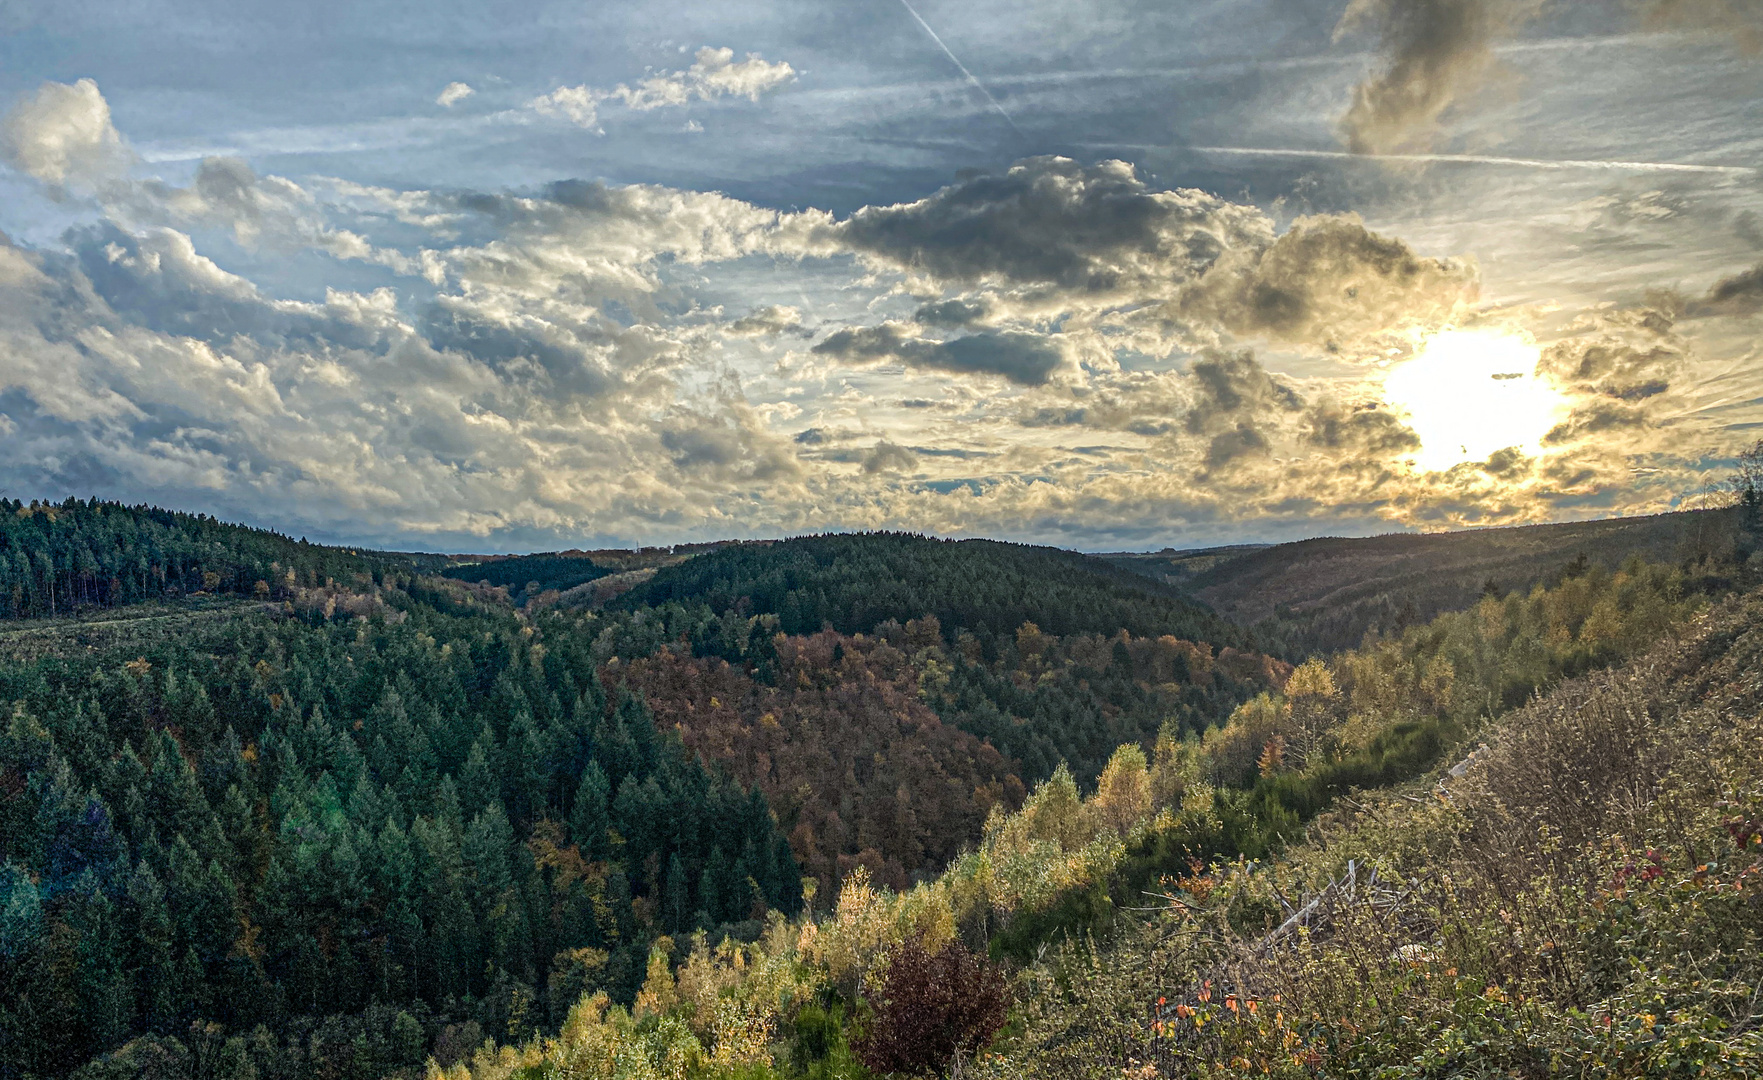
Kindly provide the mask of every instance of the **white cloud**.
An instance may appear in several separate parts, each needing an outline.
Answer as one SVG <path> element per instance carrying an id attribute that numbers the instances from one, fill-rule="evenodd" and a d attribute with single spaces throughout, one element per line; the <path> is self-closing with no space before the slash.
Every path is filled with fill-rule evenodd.
<path id="1" fill-rule="evenodd" d="M 683 71 L 657 73 L 633 85 L 622 83 L 608 91 L 585 86 L 561 87 L 531 100 L 527 107 L 542 114 L 566 118 L 580 127 L 597 130 L 599 105 L 615 99 L 636 112 L 684 106 L 695 100 L 708 101 L 723 97 L 741 97 L 752 101 L 794 79 L 796 71 L 786 62 L 770 62 L 753 53 L 737 63 L 732 48 L 700 47 L 691 66 Z"/>
<path id="2" fill-rule="evenodd" d="M 755 102 L 763 94 L 792 80 L 796 74 L 788 62 L 769 62 L 751 52 L 743 61 L 735 62 L 733 49 L 706 47 L 697 50 L 694 64 L 683 72 L 663 73 L 644 80 L 634 89 L 621 84 L 613 93 L 632 108 L 640 110 L 687 104 L 691 99 L 710 100 L 724 96 L 742 97 Z"/>
<path id="3" fill-rule="evenodd" d="M 475 93 L 474 89 L 464 82 L 454 81 L 445 86 L 435 100 L 438 105 L 449 108 Z"/>
<path id="4" fill-rule="evenodd" d="M 0 119 L 0 153 L 9 165 L 56 189 L 69 184 L 93 185 L 123 176 L 133 158 L 111 120 L 110 108 L 92 79 L 82 79 L 71 85 L 46 81 L 33 96 L 26 98 Z"/>
<path id="5" fill-rule="evenodd" d="M 598 130 L 598 104 L 611 95 L 583 86 L 559 87 L 548 94 L 537 97 L 528 102 L 528 108 L 544 115 L 566 118 L 580 127 Z"/>

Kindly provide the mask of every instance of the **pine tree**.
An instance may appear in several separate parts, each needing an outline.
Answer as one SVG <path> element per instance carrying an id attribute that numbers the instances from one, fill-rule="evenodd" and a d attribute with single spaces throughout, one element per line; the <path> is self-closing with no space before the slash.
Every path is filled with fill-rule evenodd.
<path id="1" fill-rule="evenodd" d="M 591 860 L 601 860 L 609 855 L 607 830 L 610 826 L 610 785 L 606 775 L 597 762 L 590 761 L 583 772 L 574 797 L 570 820 L 571 838 L 579 848 L 584 858 Z"/>

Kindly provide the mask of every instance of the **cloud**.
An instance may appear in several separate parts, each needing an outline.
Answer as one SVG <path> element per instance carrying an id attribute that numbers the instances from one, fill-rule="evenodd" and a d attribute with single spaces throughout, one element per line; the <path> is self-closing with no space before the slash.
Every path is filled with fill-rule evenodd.
<path id="1" fill-rule="evenodd" d="M 1378 34 L 1381 67 L 1354 87 L 1352 102 L 1340 125 L 1349 148 L 1357 153 L 1378 154 L 1423 151 L 1430 147 L 1440 120 L 1451 107 L 1481 88 L 1496 65 L 1495 45 L 1537 14 L 1544 0 L 1351 0 L 1335 30 L 1336 41 L 1363 26 Z"/>
<path id="2" fill-rule="evenodd" d="M 1183 421 L 1187 433 L 1208 439 L 1204 462 L 1208 469 L 1218 468 L 1243 456 L 1266 454 L 1272 446 L 1269 436 L 1275 427 L 1302 408 L 1303 401 L 1291 387 L 1273 377 L 1249 352 L 1215 353 L 1194 361 L 1189 372 L 1194 400 Z"/>
<path id="3" fill-rule="evenodd" d="M 903 447 L 881 439 L 863 459 L 862 466 L 863 473 L 870 474 L 898 471 L 911 471 L 917 468 L 918 458 L 910 451 Z"/>
<path id="4" fill-rule="evenodd" d="M 795 77 L 794 69 L 786 62 L 769 62 L 751 52 L 743 61 L 735 62 L 733 49 L 705 46 L 696 51 L 694 64 L 684 71 L 658 74 L 640 82 L 634 88 L 621 84 L 607 96 L 619 99 L 632 109 L 643 110 L 687 105 L 692 99 L 709 100 L 725 96 L 742 97 L 755 102 L 764 93 L 783 85 Z"/>
<path id="5" fill-rule="evenodd" d="M 558 87 L 548 94 L 536 97 L 527 103 L 528 108 L 543 115 L 564 118 L 583 128 L 599 131 L 598 116 L 598 105 L 611 94 L 580 86 L 570 87 Z"/>
<path id="6" fill-rule="evenodd" d="M 1705 31 L 1720 35 L 1747 54 L 1756 55 L 1763 51 L 1763 10 L 1752 0 L 1650 0 L 1642 9 L 1646 24 L 1659 29 Z"/>
<path id="7" fill-rule="evenodd" d="M 656 73 L 633 86 L 622 83 L 611 89 L 599 89 L 586 86 L 560 87 L 527 103 L 529 108 L 542 114 L 566 118 L 580 127 L 598 130 L 599 108 L 602 103 L 616 100 L 635 112 L 689 105 L 694 100 L 709 101 L 724 97 L 740 97 L 751 101 L 795 79 L 795 70 L 786 62 L 769 62 L 753 52 L 737 63 L 732 49 L 705 46 L 697 51 L 693 65 L 682 71 Z"/>
<path id="8" fill-rule="evenodd" d="M 469 85 L 463 82 L 456 81 L 448 84 L 444 87 L 435 100 L 438 105 L 449 108 L 475 93 L 474 89 Z"/>
<path id="9" fill-rule="evenodd" d="M 910 288 L 974 290 L 922 304 L 913 317 L 921 326 L 943 328 L 1051 321 L 1066 313 L 1126 312 L 1112 326 L 1140 337 L 1103 345 L 1166 353 L 1175 343 L 1195 349 L 1219 344 L 1223 334 L 1333 350 L 1417 327 L 1435 328 L 1467 311 L 1479 294 L 1479 271 L 1473 260 L 1425 258 L 1397 239 L 1373 233 L 1353 214 L 1302 217 L 1281 235 L 1263 211 L 1195 190 L 1155 191 L 1122 161 L 1085 166 L 1065 158 L 1043 157 L 1020 161 L 1001 175 L 972 175 L 917 202 L 861 209 L 839 223 L 809 232 L 816 250 L 852 250 L 874 265 L 906 274 Z"/>
<path id="10" fill-rule="evenodd" d="M 109 186 L 104 196 L 112 217 L 137 225 L 173 225 L 181 228 L 218 227 L 231 229 L 237 242 L 246 247 L 312 248 L 337 258 L 380 264 L 406 275 L 417 273 L 421 262 L 394 249 L 377 247 L 353 231 L 329 224 L 314 194 L 282 176 L 259 176 L 242 158 L 213 156 L 202 159 L 189 188 L 177 188 L 156 179 Z"/>
<path id="11" fill-rule="evenodd" d="M 72 184 L 94 185 L 123 176 L 134 158 L 111 121 L 110 108 L 92 79 L 82 79 L 73 84 L 43 83 L 34 95 L 21 101 L 0 120 L 0 154 L 10 166 L 56 189 Z"/>
<path id="12" fill-rule="evenodd" d="M 801 312 L 794 307 L 770 305 L 758 309 L 729 325 L 726 332 L 734 336 L 771 336 L 799 329 L 802 324 Z"/>
<path id="13" fill-rule="evenodd" d="M 839 330 L 811 349 L 814 354 L 855 363 L 896 361 L 914 366 L 965 374 L 997 375 L 1021 386 L 1043 385 L 1068 362 L 1056 341 L 1042 335 L 1022 332 L 978 333 L 943 341 L 922 338 L 900 323 L 885 323 L 879 326 Z"/>
<path id="14" fill-rule="evenodd" d="M 1763 263 L 1755 267 L 1722 279 L 1713 286 L 1696 308 L 1696 313 L 1732 314 L 1739 315 L 1752 314 L 1763 310 Z"/>
<path id="15" fill-rule="evenodd" d="M 1053 293 L 1086 294 L 1089 302 L 1130 302 L 1166 294 L 1172 284 L 1199 273 L 1235 246 L 1264 246 L 1273 239 L 1271 222 L 1259 211 L 1197 190 L 1153 191 L 1126 162 L 1108 161 L 1088 167 L 1061 156 L 1021 160 L 1001 175 L 978 175 L 960 181 L 916 202 L 863 208 L 827 231 L 829 238 L 879 264 L 926 277 L 939 284 L 1002 284 Z"/>
<path id="16" fill-rule="evenodd" d="M 1674 330 L 1678 315 L 1676 303 L 1662 296 L 1657 303 L 1595 312 L 1582 317 L 1569 327 L 1569 336 L 1543 350 L 1537 370 L 1563 392 L 1581 397 L 1630 402 L 1642 401 L 1665 394 L 1687 366 L 1689 352 Z"/>
<path id="17" fill-rule="evenodd" d="M 1463 313 L 1479 296 L 1479 274 L 1473 261 L 1419 257 L 1403 242 L 1368 231 L 1355 215 L 1298 218 L 1286 233 L 1264 249 L 1234 249 L 1183 290 L 1173 308 L 1175 316 L 1202 329 L 1216 325 L 1236 335 L 1333 348 L 1408 327 L 1442 325 Z"/>
<path id="18" fill-rule="evenodd" d="M 1419 437 L 1390 412 L 1374 403 L 1365 403 L 1349 408 L 1335 401 L 1325 400 L 1308 409 L 1304 417 L 1304 441 L 1311 447 L 1359 456 L 1386 458 L 1414 452 L 1420 448 Z"/>
<path id="19" fill-rule="evenodd" d="M 971 302 L 956 298 L 923 304 L 915 311 L 913 319 L 922 325 L 941 328 L 963 328 L 983 320 L 990 311 L 990 305 L 982 299 Z"/>

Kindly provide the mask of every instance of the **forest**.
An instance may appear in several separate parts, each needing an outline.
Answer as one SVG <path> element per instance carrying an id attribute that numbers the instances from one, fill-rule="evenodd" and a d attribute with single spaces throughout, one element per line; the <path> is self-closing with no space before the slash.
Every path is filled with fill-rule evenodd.
<path id="1" fill-rule="evenodd" d="M 1757 629 L 1753 512 L 1724 521 L 1725 548 L 1660 552 L 1651 525 L 1537 568 L 1528 585 L 1482 580 L 1462 607 L 1363 633 L 1353 647 L 1296 655 L 1278 622 L 1238 628 L 1175 585 L 1101 559 L 1016 545 L 872 534 L 705 546 L 691 551 L 463 560 L 332 548 L 153 508 L 71 501 L 7 506 L 0 523 L 0 710 L 0 1077 L 489 1080 L 513 1076 L 861 1078 L 891 1076 L 1457 1075 L 1482 1054 L 1509 1075 L 1552 1072 L 1688 1075 L 1763 1061 L 1755 997 L 1759 828 L 1744 727 Z M 638 567 L 647 579 L 596 603 L 558 603 L 559 592 Z M 1536 793 L 1573 790 L 1571 816 Z"/>

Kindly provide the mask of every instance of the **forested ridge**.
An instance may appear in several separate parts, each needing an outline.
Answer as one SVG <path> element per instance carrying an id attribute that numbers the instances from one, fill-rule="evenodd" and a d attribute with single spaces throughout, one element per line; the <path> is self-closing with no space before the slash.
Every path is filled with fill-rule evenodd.
<path id="1" fill-rule="evenodd" d="M 456 580 L 481 583 L 508 589 L 516 602 L 550 591 L 566 590 L 614 572 L 611 568 L 600 566 L 593 558 L 584 555 L 540 554 L 512 558 L 452 565 L 440 571 L 441 575 Z"/>
<path id="2" fill-rule="evenodd" d="M 1244 634 L 1172 588 L 1073 552 L 984 540 L 949 541 L 896 533 L 813 535 L 774 542 L 729 545 L 666 569 L 615 602 L 624 611 L 674 601 L 707 605 L 715 613 L 776 614 L 785 634 L 810 634 L 826 626 L 844 633 L 867 632 L 881 622 L 934 616 L 949 633 L 961 628 L 990 635 L 1008 634 L 1027 621 L 1054 635 L 1126 631 L 1136 636 L 1170 635 L 1225 645 L 1244 645 Z"/>
<path id="3" fill-rule="evenodd" d="M 1484 581 L 1473 605 L 1293 666 L 1250 647 L 1279 636 L 1235 629 L 1170 587 L 1072 552 L 884 534 L 827 536 L 631 553 L 567 553 L 476 562 L 319 547 L 198 517 L 74 501 L 9 509 L 26 603 L 0 631 L 0 1080 L 269 1080 L 497 1080 L 554 1076 L 857 1079 L 952 1069 L 998 1076 L 1311 1074 L 1328 1062 L 1383 1068 L 1385 1050 L 1354 1051 L 1358 1020 L 1387 999 L 1329 998 L 1327 969 L 1281 968 L 1261 950 L 1249 965 L 1315 1006 L 1313 1028 L 1227 1028 L 1216 997 L 1179 980 L 1215 978 L 1216 943 L 1269 933 L 1307 888 L 1290 867 L 1336 866 L 1307 845 L 1376 797 L 1431 806 L 1430 784 L 1541 694 L 1693 631 L 1717 598 L 1757 577 L 1748 547 L 1669 563 L 1568 558 L 1523 590 Z M 34 565 L 81 565 L 145 556 L 153 589 L 80 592 L 73 578 L 24 579 Z M 569 582 L 632 564 L 654 577 L 611 601 L 572 601 Z M 1379 1048 L 1413 1043 L 1393 1014 Z M 1480 945 L 1450 954 L 1482 980 Z M 1564 1013 L 1542 1042 L 1580 1038 Z M 1391 841 L 1421 850 L 1438 839 L 1410 830 Z M 1245 984 L 1229 1000 L 1278 1005 Z M 1418 958 L 1449 945 L 1400 940 Z M 1701 1017 L 1737 1015 L 1704 995 Z M 1464 1004 L 1430 997 L 1434 1018 Z"/>
<path id="4" fill-rule="evenodd" d="M 113 607 L 159 597 L 219 591 L 263 598 L 285 598 L 294 589 L 361 577 L 381 582 L 388 571 L 409 573 L 418 567 L 413 557 L 314 545 L 269 531 L 223 523 L 211 516 L 74 498 L 57 504 L 0 499 L 0 617 L 41 617 L 67 614 L 82 606 Z"/>

